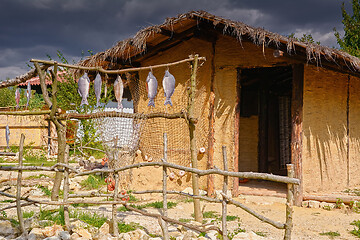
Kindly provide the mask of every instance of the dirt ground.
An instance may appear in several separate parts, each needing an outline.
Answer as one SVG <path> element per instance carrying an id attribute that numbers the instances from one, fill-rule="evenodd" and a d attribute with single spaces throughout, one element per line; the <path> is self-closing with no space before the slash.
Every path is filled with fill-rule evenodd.
<path id="1" fill-rule="evenodd" d="M 292 235 L 293 239 L 329 239 L 329 237 L 320 235 L 320 233 L 332 231 L 333 232 L 339 232 L 341 235 L 333 239 L 358 239 L 348 232 L 354 228 L 349 224 L 355 220 L 360 220 L 360 214 L 353 212 L 347 208 L 327 210 L 318 208 L 314 208 L 294 207 L 294 213 L 293 218 L 294 226 Z M 229 233 L 239 227 L 249 232 L 257 232 L 265 236 L 264 239 L 283 239 L 284 230 L 277 229 L 268 224 L 264 223 L 236 206 L 228 205 L 228 215 L 238 216 L 239 220 L 228 222 Z M 285 197 L 277 197 L 242 195 L 234 199 L 242 203 L 261 214 L 276 221 L 285 222 Z M 142 216 L 136 213 L 128 212 L 118 212 L 119 219 L 127 223 L 132 222 L 137 222 L 147 230 L 145 231 L 155 234 L 162 234 L 157 220 L 149 217 Z M 170 194 L 168 201 L 178 202 L 176 207 L 168 210 L 169 217 L 177 219 L 192 219 L 193 207 L 193 203 L 184 201 L 184 199 Z M 111 217 L 111 207 L 105 206 L 90 206 L 83 211 L 89 211 Z M 201 200 L 201 208 L 203 212 L 216 211 L 220 216 L 221 208 L 221 204 L 209 203 Z M 146 202 L 156 201 L 161 200 L 161 194 L 150 194 L 146 195 L 135 195 L 140 200 L 139 204 Z M 14 208 L 6 211 L 9 217 L 16 217 L 16 210 Z M 23 211 L 38 211 L 39 207 L 25 207 Z M 0 202 L 0 208 L 11 205 L 9 203 Z M 159 213 L 159 209 L 148 208 L 147 211 Z M 1 182 L 0 190 L 5 188 L 6 182 Z M 0 172 L 0 178 L 8 175 L 9 173 Z M 0 195 L 0 201 L 7 198 Z"/>

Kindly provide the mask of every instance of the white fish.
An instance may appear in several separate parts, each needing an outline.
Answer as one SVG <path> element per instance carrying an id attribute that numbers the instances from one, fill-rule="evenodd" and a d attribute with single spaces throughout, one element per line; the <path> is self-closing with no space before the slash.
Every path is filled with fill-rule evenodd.
<path id="1" fill-rule="evenodd" d="M 94 89 L 97 102 L 96 104 L 98 108 L 100 104 L 101 91 L 102 85 L 102 80 L 100 74 L 97 74 L 97 75 L 94 81 Z"/>
<path id="2" fill-rule="evenodd" d="M 7 146 L 8 150 L 10 147 L 9 147 L 10 133 L 9 126 L 7 125 L 6 124 L 5 133 L 5 134 Z"/>
<path id="3" fill-rule="evenodd" d="M 27 85 L 26 95 L 27 99 L 27 103 L 26 106 L 28 107 L 29 106 L 29 102 L 31 97 L 31 86 L 29 81 Z"/>
<path id="4" fill-rule="evenodd" d="M 18 87 L 15 92 L 15 98 L 16 102 L 17 106 L 16 104 L 16 109 L 20 108 L 19 107 L 20 97 L 20 91 Z"/>
<path id="5" fill-rule="evenodd" d="M 175 88 L 175 79 L 173 75 L 167 70 L 166 69 L 163 79 L 163 83 L 164 92 L 166 99 L 164 105 L 170 104 L 169 105 L 173 106 L 172 102 L 171 101 L 171 96 L 173 95 Z"/>
<path id="6" fill-rule="evenodd" d="M 123 96 L 123 92 L 124 88 L 123 82 L 120 76 L 120 74 L 115 81 L 114 84 L 114 91 L 115 97 L 118 103 L 118 109 L 123 109 L 122 100 Z"/>
<path id="7" fill-rule="evenodd" d="M 82 98 L 80 106 L 85 105 L 83 104 L 89 105 L 88 102 L 87 98 L 89 94 L 90 79 L 89 78 L 87 74 L 88 73 L 84 73 L 84 75 L 80 77 L 80 79 L 78 81 L 78 92 L 79 94 Z"/>
<path id="8" fill-rule="evenodd" d="M 148 106 L 152 106 L 155 107 L 155 103 L 154 100 L 157 94 L 157 90 L 158 84 L 156 77 L 151 73 L 153 72 L 149 72 L 148 77 L 147 75 L 146 83 L 148 94 L 149 101 Z"/>

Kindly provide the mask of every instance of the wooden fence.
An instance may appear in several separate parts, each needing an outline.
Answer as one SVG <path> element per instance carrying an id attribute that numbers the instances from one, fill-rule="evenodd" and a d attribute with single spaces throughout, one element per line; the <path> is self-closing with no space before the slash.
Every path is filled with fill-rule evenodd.
<path id="1" fill-rule="evenodd" d="M 122 205 L 127 209 L 141 214 L 147 216 L 157 218 L 163 233 L 164 239 L 169 239 L 167 224 L 170 223 L 180 225 L 199 232 L 206 232 L 210 230 L 215 230 L 224 237 L 222 239 L 228 239 L 227 234 L 226 218 L 227 214 L 227 205 L 232 204 L 244 210 L 258 219 L 275 227 L 276 228 L 285 230 L 284 239 L 291 239 L 293 212 L 293 203 L 294 185 L 299 185 L 299 180 L 294 177 L 294 169 L 292 164 L 287 164 L 288 176 L 278 176 L 270 174 L 247 172 L 234 172 L 228 171 L 226 146 L 222 147 L 224 169 L 222 170 L 217 168 L 204 170 L 173 164 L 167 162 L 167 136 L 165 132 L 164 137 L 164 155 L 161 162 L 146 162 L 130 165 L 115 169 L 98 169 L 84 172 L 80 172 L 68 164 L 68 146 L 65 163 L 58 163 L 51 167 L 31 166 L 23 166 L 22 160 L 23 156 L 24 134 L 21 135 L 19 150 L 19 166 L 0 166 L 0 170 L 7 171 L 18 171 L 16 196 L 6 193 L 9 188 L 0 191 L 0 195 L 16 199 L 16 205 L 6 208 L 16 207 L 21 232 L 27 236 L 22 213 L 22 207 L 34 204 L 59 205 L 64 207 L 64 216 L 66 229 L 70 229 L 69 211 L 69 205 L 82 203 L 87 204 L 108 205 L 112 205 L 112 214 L 111 227 L 113 235 L 118 236 L 117 219 L 117 206 Z M 288 187 L 286 206 L 286 222 L 282 223 L 272 220 L 258 213 L 239 202 L 226 195 L 228 187 L 228 177 L 259 179 L 272 181 L 286 183 Z M 135 168 L 146 167 L 148 166 L 161 166 L 163 169 L 163 183 L 162 190 L 150 190 L 135 192 L 132 194 L 162 193 L 163 197 L 163 210 L 161 214 L 154 214 L 143 211 L 128 205 L 126 201 L 120 200 L 127 196 L 119 192 L 119 178 L 117 177 L 119 172 Z M 177 194 L 199 200 L 222 204 L 222 219 L 221 230 L 218 226 L 200 225 L 194 225 L 178 221 L 167 216 L 167 194 Z M 224 177 L 222 194 L 222 199 L 213 198 L 176 191 L 167 190 L 167 168 L 172 168 L 185 171 L 197 175 L 197 177 L 212 174 L 222 175 Z M 22 177 L 22 172 L 25 171 L 39 171 L 64 172 L 64 182 L 63 186 L 64 196 L 62 201 L 35 200 L 28 197 L 21 197 Z M 74 177 L 87 175 L 97 173 L 112 173 L 115 177 L 115 188 L 113 193 L 109 194 L 105 194 L 93 192 L 78 194 L 69 194 L 69 173 L 75 173 Z M 93 197 L 113 197 L 112 201 L 93 201 L 89 199 Z M 73 198 L 83 198 L 81 199 L 69 200 Z"/>

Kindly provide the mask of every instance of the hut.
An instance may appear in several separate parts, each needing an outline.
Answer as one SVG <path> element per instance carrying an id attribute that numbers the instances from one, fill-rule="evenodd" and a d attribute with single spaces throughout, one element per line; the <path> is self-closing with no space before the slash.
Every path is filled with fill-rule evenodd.
<path id="1" fill-rule="evenodd" d="M 301 180 L 301 184 L 296 193 L 296 197 L 298 204 L 306 195 L 331 193 L 360 186 L 360 128 L 357 122 L 360 117 L 360 98 L 358 90 L 360 86 L 359 59 L 341 51 L 311 43 L 305 43 L 259 28 L 254 28 L 243 23 L 222 18 L 203 11 L 192 11 L 173 18 L 167 18 L 163 24 L 142 29 L 132 38 L 119 42 L 110 49 L 96 54 L 79 63 L 84 66 L 101 66 L 106 69 L 117 69 L 146 66 L 176 61 L 186 58 L 191 54 L 199 54 L 207 59 L 198 72 L 196 100 L 199 138 L 198 147 L 206 147 L 206 152 L 199 160 L 199 168 L 204 169 L 222 166 L 221 146 L 227 145 L 230 171 L 250 171 L 286 175 L 286 163 L 295 164 L 295 176 Z M 189 73 L 188 65 L 170 69 L 177 81 L 175 92 L 186 92 Z M 221 188 L 222 177 L 214 177 L 201 178 L 200 187 L 210 193 Z M 135 180 L 147 187 L 161 183 L 161 176 L 154 180 L 155 175 L 138 172 Z M 134 109 L 148 109 L 145 94 L 134 105 Z M 231 189 L 236 196 L 239 192 L 239 179 L 233 179 Z M 148 72 L 139 72 L 136 76 L 139 82 L 144 83 Z M 164 72 L 153 72 L 160 79 Z M 182 101 L 180 94 L 173 102 Z"/>

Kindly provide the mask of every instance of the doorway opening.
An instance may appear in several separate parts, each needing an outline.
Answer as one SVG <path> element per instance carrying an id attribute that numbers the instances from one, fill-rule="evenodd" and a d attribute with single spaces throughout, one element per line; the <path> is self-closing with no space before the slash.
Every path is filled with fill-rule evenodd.
<path id="1" fill-rule="evenodd" d="M 239 135 L 239 171 L 251 171 L 281 175 L 287 175 L 286 164 L 291 162 L 291 99 L 292 89 L 293 71 L 291 66 L 285 67 L 271 67 L 244 69 L 238 71 L 241 89 L 240 108 Z"/>

